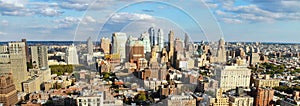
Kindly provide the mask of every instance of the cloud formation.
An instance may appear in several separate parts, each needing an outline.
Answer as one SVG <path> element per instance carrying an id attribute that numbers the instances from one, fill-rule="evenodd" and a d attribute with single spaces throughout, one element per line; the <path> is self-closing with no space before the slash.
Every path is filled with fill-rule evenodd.
<path id="1" fill-rule="evenodd" d="M 206 0 L 205 2 L 211 5 L 212 4 L 218 5 L 218 7 L 214 9 L 213 8 L 214 12 L 220 20 L 226 23 L 245 23 L 266 22 L 271 22 L 287 20 L 287 21 L 300 20 L 300 1 L 294 0 L 275 0 L 277 1 L 271 0 L 242 0 L 243 2 L 242 4 L 238 4 L 242 1 L 228 0 Z"/>

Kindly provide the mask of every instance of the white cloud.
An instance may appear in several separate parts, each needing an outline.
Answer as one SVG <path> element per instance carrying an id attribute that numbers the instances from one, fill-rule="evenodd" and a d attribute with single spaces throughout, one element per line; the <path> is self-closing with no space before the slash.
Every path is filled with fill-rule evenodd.
<path id="1" fill-rule="evenodd" d="M 234 5 L 235 2 L 239 2 L 240 1 L 228 0 L 219 0 L 219 8 L 215 9 L 215 14 L 218 15 L 219 20 L 222 20 L 223 22 L 230 23 L 237 23 L 233 20 L 238 20 L 240 21 L 253 23 L 254 22 L 272 22 L 285 20 L 289 21 L 294 20 L 300 21 L 300 1 L 286 0 L 275 1 L 271 0 L 256 0 L 248 1 L 249 3 L 248 4 L 238 5 Z M 212 0 L 208 0 L 205 2 L 209 1 L 211 4 Z"/>
<path id="2" fill-rule="evenodd" d="M 0 35 L 6 35 L 8 33 L 0 32 Z"/>
<path id="3" fill-rule="evenodd" d="M 1 25 L 6 26 L 8 26 L 9 22 L 6 20 L 2 20 L 1 23 Z"/>
<path id="4" fill-rule="evenodd" d="M 118 23 L 123 23 L 129 21 L 134 21 L 145 20 L 149 20 L 153 19 L 153 17 L 149 15 L 145 14 L 141 14 L 133 13 L 121 12 L 123 13 L 117 13 L 113 14 L 111 18 L 111 22 Z"/>
<path id="5" fill-rule="evenodd" d="M 39 12 L 36 12 L 44 16 L 51 16 L 49 17 L 57 16 L 61 15 L 63 12 L 59 10 L 51 8 L 46 8 L 39 10 Z"/>
<path id="6" fill-rule="evenodd" d="M 54 27 L 56 28 L 68 28 L 74 25 L 79 23 L 81 20 L 81 18 L 73 17 L 66 17 L 63 19 L 58 19 L 53 21 L 58 25 L 56 26 Z"/>

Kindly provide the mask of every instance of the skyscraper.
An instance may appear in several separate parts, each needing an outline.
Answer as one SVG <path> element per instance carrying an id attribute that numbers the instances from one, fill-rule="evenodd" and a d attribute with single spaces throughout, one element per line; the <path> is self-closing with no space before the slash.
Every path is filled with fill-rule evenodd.
<path id="1" fill-rule="evenodd" d="M 222 37 L 219 41 L 218 50 L 217 48 L 217 53 L 216 58 L 217 56 L 217 62 L 221 63 L 225 63 L 226 61 L 226 53 L 225 46 L 225 42 L 223 38 Z"/>
<path id="2" fill-rule="evenodd" d="M 35 65 L 37 66 L 33 68 L 48 68 L 48 48 L 46 46 L 42 46 L 41 45 L 37 46 L 32 46 L 30 47 L 31 53 L 31 61 L 33 65 Z"/>
<path id="3" fill-rule="evenodd" d="M 170 59 L 172 64 L 173 62 L 174 48 L 174 32 L 172 31 L 170 31 L 168 35 L 169 35 L 169 48 L 168 49 L 169 53 L 168 57 L 169 55 L 169 61 Z"/>
<path id="4" fill-rule="evenodd" d="M 75 47 L 73 43 L 72 45 L 67 48 L 66 56 L 67 62 L 67 64 L 79 64 L 78 56 L 76 46 Z"/>
<path id="5" fill-rule="evenodd" d="M 186 32 L 185 35 L 184 44 L 186 49 L 186 51 L 190 43 L 190 39 L 188 35 L 187 34 Z"/>
<path id="6" fill-rule="evenodd" d="M 23 41 L 25 43 L 25 47 L 26 59 L 27 62 L 30 62 L 29 49 L 28 50 L 27 40 L 26 39 L 22 39 L 22 43 Z"/>
<path id="7" fill-rule="evenodd" d="M 121 61 L 122 63 L 126 58 L 126 47 L 125 49 L 127 38 L 126 33 L 116 32 L 117 33 L 113 33 L 112 38 L 112 53 L 114 54 L 118 54 L 120 55 Z"/>
<path id="8" fill-rule="evenodd" d="M 111 45 L 111 40 L 108 38 L 101 38 L 101 40 L 100 44 L 101 42 L 100 47 L 101 48 L 104 54 L 109 54 L 110 53 Z"/>
<path id="9" fill-rule="evenodd" d="M 150 35 L 151 46 L 153 46 L 157 44 L 156 38 L 155 35 L 155 31 L 153 27 L 151 27 L 148 29 L 149 37 Z"/>
<path id="10" fill-rule="evenodd" d="M 143 33 L 142 33 L 139 39 L 142 41 L 143 41 L 144 45 L 144 53 L 145 53 L 149 52 L 150 54 L 151 50 L 151 45 L 149 37 L 149 34 L 145 32 Z"/>
<path id="11" fill-rule="evenodd" d="M 16 91 L 15 86 L 13 82 L 14 82 L 13 79 L 13 75 L 10 73 L 6 73 L 4 74 L 5 73 L 1 74 L 0 79 L 1 84 L 0 85 L 0 103 L 3 103 L 3 106 L 11 106 L 15 105 L 18 101 L 17 90 Z"/>
<path id="12" fill-rule="evenodd" d="M 158 43 L 159 51 L 163 51 L 162 50 L 164 47 L 164 34 L 162 29 L 158 29 L 157 38 Z"/>
<path id="13" fill-rule="evenodd" d="M 24 42 L 11 42 L 8 44 L 9 48 L 10 60 L 12 66 L 11 68 L 12 74 L 15 78 L 14 83 L 18 91 L 22 91 L 22 88 L 21 84 L 22 82 L 27 80 L 27 66 L 26 61 L 27 63 L 26 54 L 26 46 Z"/>
<path id="14" fill-rule="evenodd" d="M 93 54 L 93 50 L 94 46 L 93 48 L 93 42 L 90 36 L 87 40 L 87 41 L 88 54 Z"/>

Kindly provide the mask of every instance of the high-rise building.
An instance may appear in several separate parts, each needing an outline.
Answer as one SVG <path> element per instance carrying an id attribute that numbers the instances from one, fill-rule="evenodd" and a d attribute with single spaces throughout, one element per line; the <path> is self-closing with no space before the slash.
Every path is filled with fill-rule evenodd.
<path id="1" fill-rule="evenodd" d="M 123 63 L 126 58 L 126 47 L 125 49 L 127 38 L 126 33 L 116 32 L 117 33 L 113 33 L 112 38 L 112 54 L 119 54 L 121 59 L 121 63 L 122 61 Z"/>
<path id="2" fill-rule="evenodd" d="M 223 38 L 222 37 L 219 41 L 218 50 L 217 48 L 217 53 L 216 58 L 217 56 L 217 62 L 221 63 L 225 63 L 226 61 L 226 55 L 225 42 Z"/>
<path id="3" fill-rule="evenodd" d="M 176 57 L 176 60 L 183 58 L 184 54 L 184 43 L 181 39 L 177 38 L 176 38 L 174 42 L 175 42 L 175 45 L 174 46 L 176 55 L 173 57 Z"/>
<path id="4" fill-rule="evenodd" d="M 79 64 L 78 56 L 76 46 L 75 47 L 73 43 L 72 45 L 67 48 L 66 52 L 66 56 L 67 64 L 76 64 L 74 65 Z"/>
<path id="5" fill-rule="evenodd" d="M 169 46 L 168 50 L 169 54 L 168 53 L 169 58 L 168 56 L 169 60 L 171 60 L 171 63 L 173 63 L 174 49 L 174 32 L 172 31 L 170 31 L 168 35 L 169 35 L 169 45 L 167 46 Z"/>
<path id="6" fill-rule="evenodd" d="M 93 54 L 93 48 L 94 50 L 93 42 L 90 36 L 87 40 L 87 41 L 88 54 Z"/>
<path id="7" fill-rule="evenodd" d="M 150 38 L 151 46 L 153 46 L 157 44 L 156 38 L 155 35 L 155 31 L 153 27 L 150 27 L 148 30 L 148 31 Z"/>
<path id="8" fill-rule="evenodd" d="M 31 53 L 31 61 L 34 66 L 32 67 L 37 68 L 48 68 L 48 50 L 47 46 L 43 46 L 39 45 L 40 46 L 32 46 L 30 47 Z"/>
<path id="9" fill-rule="evenodd" d="M 22 39 L 23 40 L 21 41 L 25 43 L 25 47 L 26 59 L 27 62 L 30 62 L 29 49 L 27 44 L 27 40 L 26 39 Z"/>
<path id="10" fill-rule="evenodd" d="M 104 38 L 101 38 L 100 44 L 101 42 L 100 47 L 102 50 L 104 54 L 109 54 L 110 53 L 111 45 L 111 40 L 108 38 L 102 37 Z"/>
<path id="11" fill-rule="evenodd" d="M 22 91 L 21 81 L 22 82 L 27 80 L 27 66 L 26 61 L 27 63 L 26 56 L 26 46 L 24 42 L 11 42 L 9 43 L 8 43 L 10 59 L 11 69 L 12 73 L 15 78 L 14 83 L 18 91 Z"/>
<path id="12" fill-rule="evenodd" d="M 0 83 L 1 81 L 0 86 L 0 103 L 3 103 L 3 106 L 11 106 L 15 105 L 18 101 L 17 90 L 16 91 L 15 86 L 13 82 L 13 76 L 10 72 L 9 74 L 5 73 L 7 74 L 1 74 L 0 79 Z"/>
<path id="13" fill-rule="evenodd" d="M 129 60 L 132 62 L 138 63 L 139 59 L 141 58 L 145 58 L 144 50 L 144 46 L 143 42 L 138 40 L 139 41 L 132 41 L 129 48 L 130 48 L 129 51 Z"/>
<path id="14" fill-rule="evenodd" d="M 188 35 L 187 34 L 186 32 L 185 35 L 184 44 L 187 51 L 189 49 L 187 49 L 190 43 L 190 39 Z"/>
<path id="15" fill-rule="evenodd" d="M 223 66 L 225 67 L 217 68 L 216 71 L 216 80 L 219 81 L 219 87 L 226 91 L 229 90 L 237 88 L 235 87 L 240 87 L 249 88 L 250 84 L 250 82 L 251 70 L 249 69 L 245 66 Z"/>
<path id="16" fill-rule="evenodd" d="M 139 39 L 142 41 L 143 41 L 144 45 L 144 53 L 148 53 L 146 52 L 150 53 L 151 51 L 151 46 L 150 39 L 148 38 L 150 38 L 148 33 L 144 32 L 145 33 L 142 33 Z"/>
<path id="17" fill-rule="evenodd" d="M 162 50 L 164 47 L 164 34 L 162 29 L 158 29 L 157 38 L 158 43 L 159 51 L 163 51 Z"/>
<path id="18" fill-rule="evenodd" d="M 254 106 L 272 106 L 272 102 L 274 95 L 274 90 L 269 88 L 258 88 L 255 93 L 254 96 L 255 94 L 254 99 Z"/>
<path id="19" fill-rule="evenodd" d="M 0 48 L 0 53 L 7 53 L 8 51 L 8 46 L 6 45 L 1 45 Z"/>

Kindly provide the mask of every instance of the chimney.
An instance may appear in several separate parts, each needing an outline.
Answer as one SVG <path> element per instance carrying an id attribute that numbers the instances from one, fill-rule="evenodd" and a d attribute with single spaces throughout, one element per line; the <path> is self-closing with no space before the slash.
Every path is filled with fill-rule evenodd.
<path id="1" fill-rule="evenodd" d="M 265 77 L 266 80 L 270 79 L 270 75 L 266 74 Z"/>

